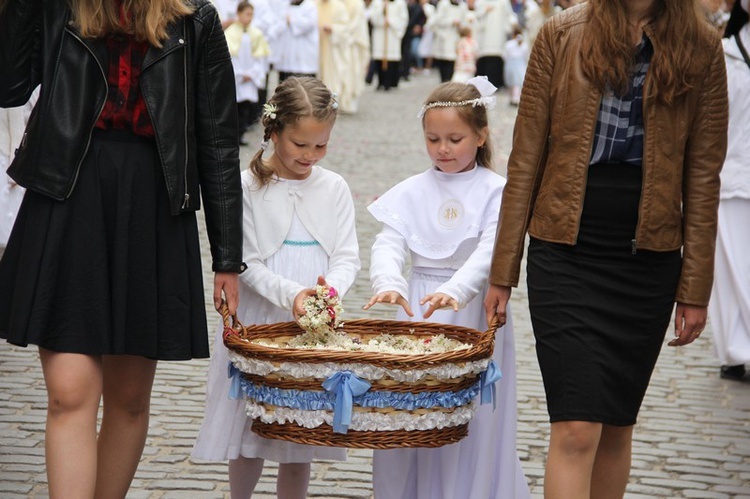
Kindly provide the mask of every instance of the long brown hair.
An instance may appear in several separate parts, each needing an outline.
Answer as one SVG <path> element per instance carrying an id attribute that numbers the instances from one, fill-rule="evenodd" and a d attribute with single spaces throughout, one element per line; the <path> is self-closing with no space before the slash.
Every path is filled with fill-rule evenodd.
<path id="1" fill-rule="evenodd" d="M 695 53 L 705 49 L 707 40 L 707 24 L 696 0 L 656 0 L 650 14 L 653 38 L 651 40 L 655 49 L 649 68 L 650 84 L 645 90 L 649 96 L 656 97 L 666 103 L 671 103 L 677 97 L 690 90 L 692 85 L 689 80 L 691 60 Z M 635 58 L 635 48 L 632 43 L 624 4 L 625 0 L 588 0 L 589 20 L 582 42 L 581 55 L 583 72 L 602 92 L 609 86 L 620 96 L 627 91 Z"/>
<path id="2" fill-rule="evenodd" d="M 160 47 L 162 41 L 167 38 L 167 26 L 180 18 L 191 14 L 194 9 L 186 0 L 124 0 L 120 2 L 116 0 L 71 0 L 71 8 L 75 25 L 85 38 L 100 38 L 113 33 L 123 33 L 132 34 L 139 41 L 146 41 L 155 46 Z M 124 22 L 120 15 L 120 3 L 125 12 L 130 14 L 130 19 Z"/>
<path id="3" fill-rule="evenodd" d="M 480 135 L 486 131 L 486 136 L 484 144 L 478 148 L 475 160 L 477 164 L 492 170 L 492 145 L 488 123 L 488 114 L 485 106 L 481 105 L 463 104 L 465 105 L 447 106 L 455 108 L 461 120 L 468 124 L 475 133 Z M 446 82 L 441 84 L 432 91 L 424 102 L 424 106 L 431 108 L 430 104 L 441 103 L 460 103 L 480 98 L 481 94 L 474 85 L 456 82 Z"/>
<path id="4" fill-rule="evenodd" d="M 287 78 L 277 86 L 272 96 L 264 107 L 262 122 L 264 129 L 263 141 L 267 145 L 274 133 L 279 134 L 288 126 L 294 126 L 300 118 L 311 117 L 320 122 L 335 121 L 337 114 L 338 105 L 333 94 L 319 79 L 311 77 L 292 77 Z M 265 149 L 261 148 L 250 161 L 250 170 L 261 185 L 267 185 L 272 179 L 276 172 L 262 158 Z"/>

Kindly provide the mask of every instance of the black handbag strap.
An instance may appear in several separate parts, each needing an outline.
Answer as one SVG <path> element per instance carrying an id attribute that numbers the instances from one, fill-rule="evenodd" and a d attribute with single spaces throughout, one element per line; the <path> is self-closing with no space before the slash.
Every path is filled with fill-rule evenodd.
<path id="1" fill-rule="evenodd" d="M 740 39 L 739 32 L 734 35 L 735 40 L 742 55 L 749 68 L 750 66 L 750 56 L 749 56 L 747 51 L 742 43 Z"/>

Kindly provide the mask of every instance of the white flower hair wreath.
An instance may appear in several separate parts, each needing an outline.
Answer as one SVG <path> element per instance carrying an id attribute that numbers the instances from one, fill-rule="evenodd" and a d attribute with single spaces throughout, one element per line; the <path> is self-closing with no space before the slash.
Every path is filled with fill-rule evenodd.
<path id="1" fill-rule="evenodd" d="M 487 109 L 492 109 L 496 103 L 496 98 L 494 94 L 498 89 L 488 80 L 486 76 L 475 76 L 467 81 L 467 85 L 472 85 L 479 91 L 481 96 L 477 98 L 459 101 L 439 101 L 433 102 L 423 105 L 418 114 L 418 119 L 422 119 L 427 110 L 438 107 L 459 107 L 469 105 L 473 107 L 479 106 L 483 106 Z"/>

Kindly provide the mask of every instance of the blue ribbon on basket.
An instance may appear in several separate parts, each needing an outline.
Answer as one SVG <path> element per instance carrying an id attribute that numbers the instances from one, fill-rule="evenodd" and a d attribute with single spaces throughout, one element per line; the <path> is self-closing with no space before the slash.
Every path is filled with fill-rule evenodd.
<path id="1" fill-rule="evenodd" d="M 371 386 L 368 382 L 361 379 L 349 371 L 342 371 L 334 374 L 326 379 L 322 384 L 323 387 L 327 392 L 335 394 L 333 426 L 333 432 L 338 433 L 346 434 L 352 419 L 353 403 L 353 398 L 367 392 Z"/>
<path id="2" fill-rule="evenodd" d="M 481 373 L 480 378 L 481 393 L 480 398 L 481 404 L 485 404 L 491 401 L 493 405 L 493 411 L 496 407 L 496 389 L 495 382 L 501 379 L 502 375 L 501 371 L 494 360 L 490 360 L 486 370 Z"/>
<path id="3" fill-rule="evenodd" d="M 238 400 L 243 398 L 241 383 L 242 377 L 241 371 L 234 366 L 230 361 L 228 364 L 228 376 L 230 379 L 230 383 L 229 398 Z"/>

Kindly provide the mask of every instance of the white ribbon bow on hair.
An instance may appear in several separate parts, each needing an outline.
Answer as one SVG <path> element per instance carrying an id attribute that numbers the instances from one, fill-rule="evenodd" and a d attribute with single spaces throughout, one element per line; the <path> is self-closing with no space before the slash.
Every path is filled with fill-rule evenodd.
<path id="1" fill-rule="evenodd" d="M 479 91 L 481 96 L 480 101 L 473 105 L 483 104 L 488 109 L 492 109 L 496 103 L 496 98 L 494 95 L 497 89 L 488 79 L 486 75 L 472 77 L 466 83 L 472 85 Z"/>

